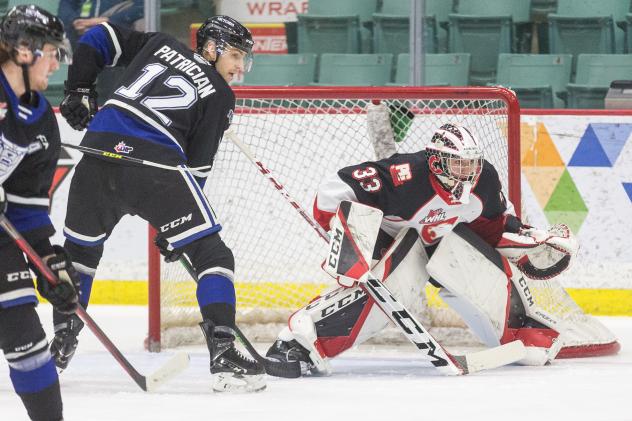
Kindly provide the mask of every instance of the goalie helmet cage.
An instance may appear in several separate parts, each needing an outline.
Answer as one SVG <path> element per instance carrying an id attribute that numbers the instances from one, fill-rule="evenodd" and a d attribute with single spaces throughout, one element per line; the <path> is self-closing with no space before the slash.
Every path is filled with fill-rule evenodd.
<path id="1" fill-rule="evenodd" d="M 390 125 L 397 140 L 397 151 L 407 153 L 421 150 L 438 127 L 446 123 L 462 124 L 474 132 L 482 143 L 485 158 L 497 168 L 505 192 L 520 213 L 520 109 L 513 91 L 498 87 L 373 87 L 235 88 L 237 100 L 231 128 L 304 209 L 311 210 L 314 195 L 320 183 L 344 166 L 375 159 L 374 150 L 367 131 L 367 109 L 370 104 L 385 103 L 390 109 Z M 221 236 L 234 253 L 236 263 L 237 321 L 252 340 L 272 341 L 287 321 L 288 316 L 324 290 L 337 285 L 319 268 L 327 247 L 290 204 L 285 201 L 234 144 L 225 138 L 222 142 L 204 189 L 223 226 Z M 149 333 L 146 344 L 149 351 L 203 341 L 197 325 L 200 317 L 195 294 L 195 284 L 180 263 L 164 264 L 153 244 L 154 230 L 149 228 Z M 563 352 L 570 356 L 609 353 L 616 342 L 610 333 L 595 319 L 584 314 L 559 284 L 554 281 L 534 281 L 530 286 L 544 307 L 570 322 L 576 333 Z M 418 308 L 410 309 L 433 328 L 439 340 L 444 330 L 459 338 L 472 338 L 458 316 L 439 301 L 435 290 L 428 288 L 427 297 L 420 297 Z M 395 330 L 384 337 L 386 341 L 402 339 Z"/>

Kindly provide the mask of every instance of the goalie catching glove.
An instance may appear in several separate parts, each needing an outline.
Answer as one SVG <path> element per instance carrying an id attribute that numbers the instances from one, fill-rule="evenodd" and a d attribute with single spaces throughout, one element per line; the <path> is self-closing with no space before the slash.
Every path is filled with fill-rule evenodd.
<path id="1" fill-rule="evenodd" d="M 49 255 L 42 259 L 56 276 L 59 281 L 56 285 L 49 283 L 45 277 L 35 268 L 33 268 L 37 278 L 37 288 L 41 296 L 47 299 L 58 312 L 66 314 L 71 314 L 76 311 L 78 304 L 78 291 L 80 283 L 79 276 L 72 264 L 70 257 L 64 248 L 58 245 L 54 245 L 53 248 L 55 254 Z"/>
<path id="2" fill-rule="evenodd" d="M 499 252 L 518 267 L 528 277 L 534 279 L 548 279 L 558 275 L 568 268 L 571 260 L 577 253 L 579 246 L 576 239 L 568 227 L 563 224 L 556 224 L 546 231 L 526 226 L 520 229 L 518 233 L 503 233 L 502 237 L 496 247 Z"/>

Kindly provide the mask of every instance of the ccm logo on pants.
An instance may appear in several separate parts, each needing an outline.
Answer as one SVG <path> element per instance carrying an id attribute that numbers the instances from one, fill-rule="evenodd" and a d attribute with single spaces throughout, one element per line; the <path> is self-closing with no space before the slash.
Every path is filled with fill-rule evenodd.
<path id="1" fill-rule="evenodd" d="M 7 275 L 7 281 L 9 282 L 13 282 L 22 279 L 22 280 L 26 280 L 31 279 L 30 272 L 28 271 L 23 271 L 19 272 L 9 273 Z"/>
<path id="2" fill-rule="evenodd" d="M 173 221 L 160 227 L 160 231 L 162 232 L 166 232 L 167 230 L 175 228 L 183 224 L 192 220 L 192 213 L 189 214 L 189 215 L 178 218 Z"/>

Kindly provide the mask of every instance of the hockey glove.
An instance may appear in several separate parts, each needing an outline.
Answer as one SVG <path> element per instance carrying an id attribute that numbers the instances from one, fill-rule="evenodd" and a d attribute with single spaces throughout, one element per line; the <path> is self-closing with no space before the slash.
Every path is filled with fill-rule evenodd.
<path id="1" fill-rule="evenodd" d="M 84 130 L 92 119 L 98 110 L 97 99 L 97 93 L 94 85 L 86 87 L 78 87 L 70 89 L 66 81 L 65 97 L 60 105 L 60 111 L 62 115 L 73 129 L 78 130 Z"/>
<path id="2" fill-rule="evenodd" d="M 183 253 L 183 249 L 169 249 L 169 244 L 167 240 L 159 234 L 154 238 L 154 243 L 164 257 L 164 261 L 167 263 L 172 263 L 178 261 L 182 257 Z"/>
<path id="3" fill-rule="evenodd" d="M 50 255 L 43 258 L 44 261 L 60 281 L 55 286 L 48 282 L 44 276 L 35 268 L 33 268 L 37 278 L 37 288 L 41 296 L 47 299 L 58 312 L 66 314 L 70 314 L 74 313 L 78 305 L 78 292 L 80 284 L 79 275 L 73 266 L 69 255 L 64 248 L 58 245 L 53 246 L 55 254 Z"/>
<path id="4" fill-rule="evenodd" d="M 7 202 L 5 192 L 2 186 L 0 186 L 0 215 L 4 214 L 6 212 L 7 208 Z"/>
<path id="5" fill-rule="evenodd" d="M 569 228 L 563 224 L 556 224 L 546 231 L 526 226 L 517 233 L 504 233 L 497 246 L 497 250 L 504 256 L 517 265 L 520 270 L 527 276 L 533 279 L 548 279 L 558 275 L 569 267 L 572 258 L 577 254 L 579 245 Z"/>

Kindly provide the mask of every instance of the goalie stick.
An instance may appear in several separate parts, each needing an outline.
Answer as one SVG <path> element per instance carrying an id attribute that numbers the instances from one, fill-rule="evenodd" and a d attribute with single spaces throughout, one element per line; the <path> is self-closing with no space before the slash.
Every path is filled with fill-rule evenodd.
<path id="1" fill-rule="evenodd" d="M 360 285 L 373 299 L 395 325 L 399 326 L 404 334 L 422 353 L 427 360 L 443 374 L 452 375 L 461 375 L 498 367 L 512 363 L 524 358 L 526 352 L 522 342 L 516 341 L 496 347 L 477 352 L 460 355 L 453 355 L 443 348 L 429 332 L 393 295 L 383 283 L 369 273 L 368 281 Z M 324 240 L 329 241 L 329 234 L 307 214 L 305 210 L 298 204 L 264 164 L 260 161 L 256 157 L 234 132 L 229 130 L 226 135 L 274 186 L 279 193 L 286 199 Z"/>
<path id="2" fill-rule="evenodd" d="M 144 391 L 154 391 L 164 383 L 185 369 L 186 369 L 189 363 L 189 356 L 184 353 L 177 354 L 161 367 L 152 374 L 148 376 L 144 376 L 137 371 L 80 304 L 76 311 L 76 315 L 84 322 L 109 352 L 140 388 Z M 7 233 L 46 279 L 46 281 L 54 285 L 60 282 L 55 275 L 19 232 L 15 228 L 5 215 L 0 214 L 0 225 Z"/>
<path id="3" fill-rule="evenodd" d="M 249 353 L 254 357 L 257 362 L 264 365 L 266 373 L 275 377 L 290 378 L 297 378 L 301 376 L 301 369 L 299 361 L 286 362 L 268 359 L 260 355 L 236 324 L 235 323 L 234 330 L 237 334 L 240 341 Z M 198 279 L 195 271 L 189 261 L 183 256 L 178 259 L 188 273 L 197 284 Z"/>

